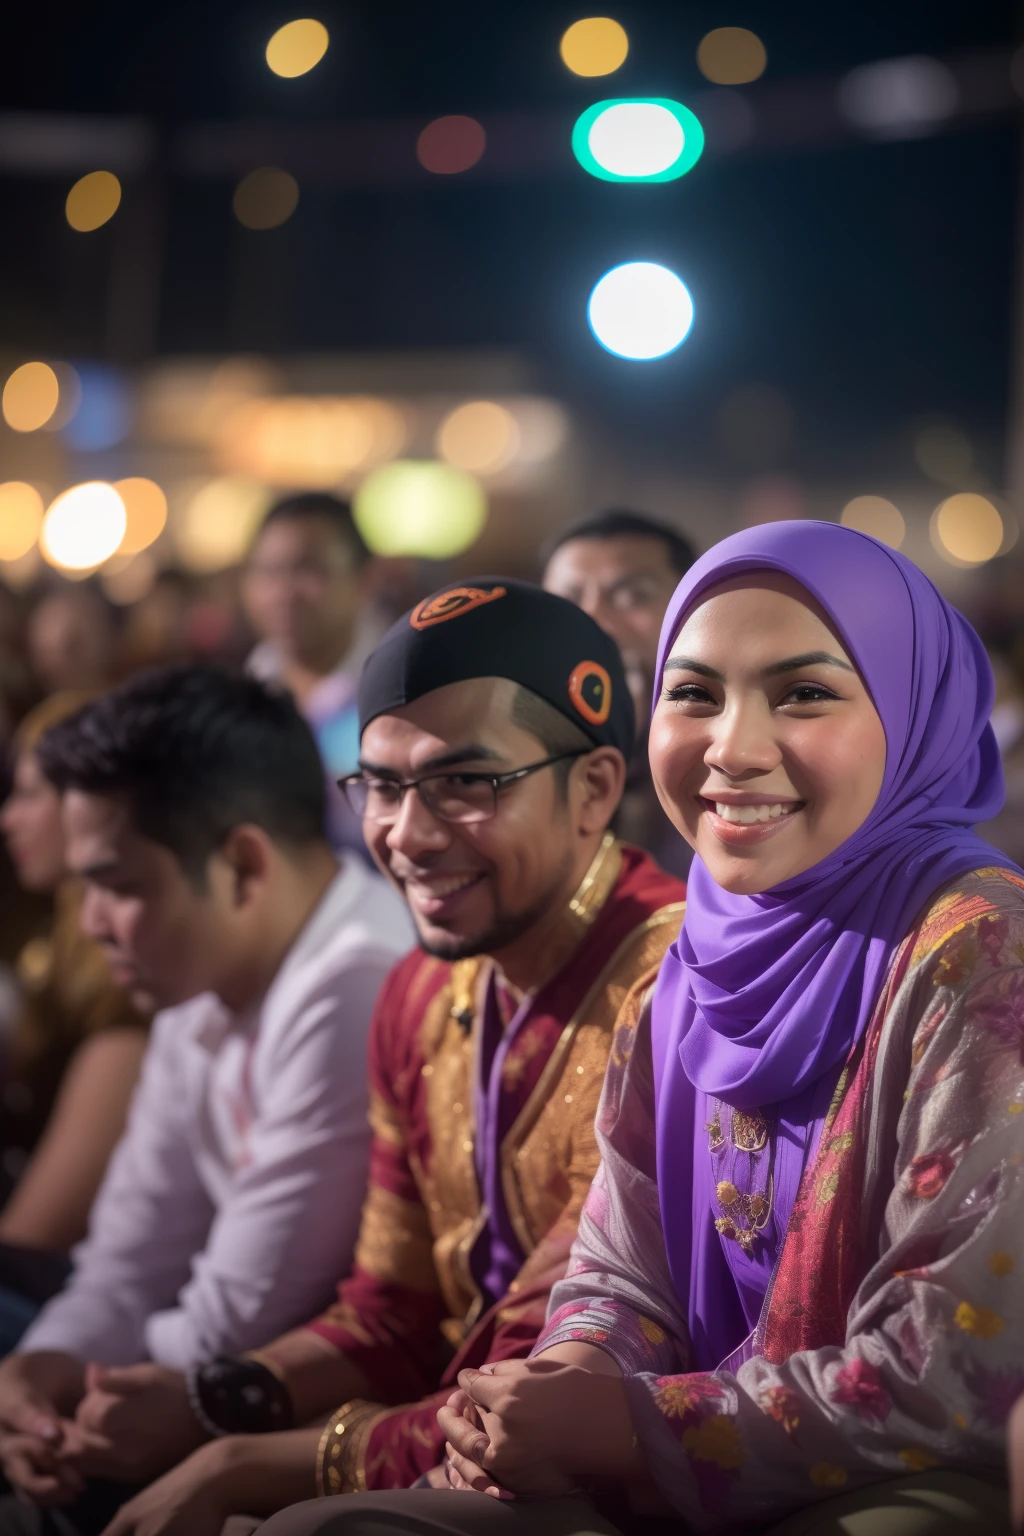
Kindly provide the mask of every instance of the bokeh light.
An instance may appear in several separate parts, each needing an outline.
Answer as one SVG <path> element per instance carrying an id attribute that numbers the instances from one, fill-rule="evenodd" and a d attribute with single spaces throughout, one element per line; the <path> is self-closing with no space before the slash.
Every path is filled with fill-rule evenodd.
<path id="1" fill-rule="evenodd" d="M 327 29 L 319 20 L 304 18 L 285 24 L 274 33 L 267 44 L 265 54 L 267 63 L 272 72 L 283 78 L 296 78 L 312 70 L 324 56 L 330 43 Z"/>
<path id="2" fill-rule="evenodd" d="M 694 308 L 689 291 L 678 276 L 663 266 L 647 262 L 631 262 L 615 267 L 603 276 L 592 291 L 587 310 L 588 322 L 598 342 L 612 354 L 634 360 L 649 360 L 669 354 L 684 341 L 692 326 Z"/>
<path id="3" fill-rule="evenodd" d="M 448 175 L 458 174 L 471 168 L 482 158 L 486 147 L 486 134 L 480 123 L 471 117 L 460 115 L 449 115 L 432 120 L 419 134 L 416 151 L 420 164 L 433 174 Z"/>
<path id="4" fill-rule="evenodd" d="M 697 51 L 697 61 L 702 74 L 715 84 L 730 86 L 751 83 L 763 74 L 767 64 L 767 55 L 764 45 L 754 32 L 744 28 L 725 26 L 713 30 L 703 37 Z"/>
<path id="5" fill-rule="evenodd" d="M 118 555 L 134 555 L 148 548 L 162 533 L 167 521 L 167 499 L 161 487 L 152 480 L 142 477 L 130 477 L 114 482 L 114 488 L 122 498 L 126 513 L 126 529 L 118 549 Z"/>
<path id="6" fill-rule="evenodd" d="M 838 99 L 840 113 L 851 125 L 872 136 L 909 138 L 925 134 L 953 114 L 958 105 L 959 93 L 956 78 L 946 65 L 929 56 L 913 56 L 863 65 L 851 70 L 841 82 Z"/>
<path id="7" fill-rule="evenodd" d="M 218 456 L 223 469 L 283 487 L 318 489 L 334 487 L 356 471 L 366 469 L 396 456 L 404 448 L 407 432 L 403 411 L 388 401 L 371 397 L 331 397 L 282 396 L 241 403 L 228 414 L 218 433 Z"/>
<path id="8" fill-rule="evenodd" d="M 277 167 L 261 167 L 247 174 L 238 184 L 233 195 L 233 209 L 238 221 L 245 227 L 252 230 L 267 230 L 280 226 L 294 213 L 299 201 L 299 185 L 291 174 Z"/>
<path id="9" fill-rule="evenodd" d="M 1004 542 L 1005 530 L 1003 520 L 995 506 L 985 497 L 975 493 L 958 493 L 944 500 L 931 516 L 930 533 L 934 545 L 940 554 L 952 563 L 964 566 L 981 565 L 998 554 Z"/>
<path id="10" fill-rule="evenodd" d="M 52 365 L 57 378 L 59 391 L 57 406 L 53 414 L 44 425 L 44 430 L 48 432 L 60 431 L 71 422 L 80 407 L 82 398 L 82 387 L 80 375 L 77 370 L 67 363 L 57 362 Z"/>
<path id="11" fill-rule="evenodd" d="M 29 553 L 37 541 L 44 511 L 43 500 L 38 490 L 30 484 L 18 481 L 10 481 L 0 484 L 0 560 L 7 561 L 19 560 Z"/>
<path id="12" fill-rule="evenodd" d="M 56 498 L 46 512 L 39 537 L 39 545 L 45 559 L 53 566 L 71 572 L 84 572 L 96 568 L 116 552 L 124 536 L 127 520 L 124 503 L 113 485 L 94 480 L 71 487 Z"/>
<path id="13" fill-rule="evenodd" d="M 939 482 L 953 485 L 962 484 L 974 467 L 975 457 L 971 442 L 962 431 L 952 425 L 934 424 L 920 428 L 914 439 L 914 456 L 919 467 L 931 478 Z"/>
<path id="14" fill-rule="evenodd" d="M 855 497 L 848 502 L 841 513 L 840 522 L 845 526 L 872 537 L 895 549 L 900 549 L 907 531 L 905 521 L 899 510 L 892 502 L 880 496 L 867 494 Z"/>
<path id="15" fill-rule="evenodd" d="M 452 558 L 470 547 L 479 535 L 486 519 L 486 500 L 480 484 L 468 474 L 452 465 L 428 461 L 403 460 L 374 470 L 361 484 L 352 503 L 356 522 L 367 545 L 377 554 L 388 556 L 405 555 L 437 560 Z"/>
<path id="16" fill-rule="evenodd" d="M 628 36 L 620 23 L 609 17 L 592 17 L 579 20 L 570 26 L 563 35 L 560 46 L 562 60 L 570 71 L 580 76 L 595 77 L 612 73 L 624 63 L 629 49 Z"/>
<path id="17" fill-rule="evenodd" d="M 174 525 L 175 541 L 182 564 L 191 571 L 201 574 L 210 574 L 237 564 L 243 559 L 271 501 L 271 494 L 265 486 L 242 477 L 227 476 L 217 478 L 199 487 L 186 502 Z"/>
<path id="18" fill-rule="evenodd" d="M 572 147 L 577 160 L 591 174 L 601 179 L 617 181 L 669 181 L 686 173 L 696 163 L 704 147 L 703 129 L 695 115 L 679 103 L 667 98 L 619 99 L 597 103 L 582 114 L 573 128 Z"/>
<path id="19" fill-rule="evenodd" d="M 122 192 L 119 180 L 113 173 L 103 170 L 97 170 L 82 177 L 73 185 L 66 198 L 65 211 L 68 224 L 78 232 L 90 232 L 106 224 L 114 215 L 120 204 Z"/>
<path id="20" fill-rule="evenodd" d="M 115 555 L 104 567 L 100 574 L 101 583 L 108 598 L 118 606 L 128 606 L 141 600 L 153 589 L 158 572 L 158 565 L 150 553 L 145 552 L 128 556 Z"/>
<path id="21" fill-rule="evenodd" d="M 536 397 L 517 397 L 512 405 L 519 434 L 519 442 L 516 453 L 516 464 L 522 466 L 535 466 L 550 461 L 561 449 L 569 436 L 569 421 L 565 409 L 555 401 Z"/>
<path id="22" fill-rule="evenodd" d="M 41 429 L 55 413 L 59 399 L 59 383 L 56 371 L 46 363 L 33 361 L 23 364 L 12 372 L 5 384 L 2 399 L 3 415 L 8 425 L 15 431 L 26 433 Z"/>
<path id="23" fill-rule="evenodd" d="M 60 432 L 64 442 L 77 450 L 97 451 L 115 446 L 128 435 L 134 422 L 137 408 L 135 392 L 119 369 L 99 364 L 82 364 L 76 369 L 80 392 L 77 406 L 71 418 Z"/>
<path id="24" fill-rule="evenodd" d="M 467 403 L 456 408 L 442 422 L 437 434 L 437 449 L 440 457 L 450 464 L 472 473 L 491 474 L 499 472 L 510 464 L 516 455 L 520 440 L 518 422 L 509 410 L 495 402 L 481 400 Z"/>

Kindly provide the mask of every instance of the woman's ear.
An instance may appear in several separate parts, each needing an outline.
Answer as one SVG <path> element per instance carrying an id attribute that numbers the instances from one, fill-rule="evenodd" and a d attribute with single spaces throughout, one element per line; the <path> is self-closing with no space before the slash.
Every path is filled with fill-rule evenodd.
<path id="1" fill-rule="evenodd" d="M 620 802 L 625 784 L 626 766 L 624 756 L 616 747 L 599 747 L 578 760 L 574 767 L 572 778 L 575 788 L 575 802 L 579 832 L 586 835 L 604 831 L 611 821 Z"/>
<path id="2" fill-rule="evenodd" d="M 255 825 L 243 823 L 232 828 L 222 844 L 219 853 L 229 869 L 232 879 L 234 905 L 239 908 L 249 905 L 262 890 L 267 882 L 274 856 L 271 841 L 263 829 Z"/>

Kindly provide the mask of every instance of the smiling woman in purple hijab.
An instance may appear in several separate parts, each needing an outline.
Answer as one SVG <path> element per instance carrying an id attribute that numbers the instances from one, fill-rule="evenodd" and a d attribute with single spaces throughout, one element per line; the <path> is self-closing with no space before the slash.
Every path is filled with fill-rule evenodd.
<path id="1" fill-rule="evenodd" d="M 554 1290 L 550 1318 L 533 1360 L 465 1374 L 442 1422 L 451 1443 L 452 1484 L 479 1491 L 473 1531 L 481 1531 L 479 1495 L 562 1498 L 521 1508 L 548 1536 L 642 1528 L 653 1512 L 673 1514 L 691 1528 L 933 1535 L 955 1530 L 1006 1530 L 1005 1423 L 1024 1376 L 1024 876 L 972 830 L 1002 804 L 1002 774 L 989 720 L 994 685 L 979 637 L 909 560 L 872 539 L 829 523 L 781 523 L 738 534 L 709 551 L 684 578 L 665 618 L 650 742 L 652 770 L 664 808 L 694 851 L 685 922 L 654 986 L 639 989 L 624 1007 L 597 1124 L 604 1159 L 584 1212 L 569 1277 Z M 593 1482 L 598 1506 L 578 1493 Z M 609 1486 L 620 1502 L 599 1509 Z"/>

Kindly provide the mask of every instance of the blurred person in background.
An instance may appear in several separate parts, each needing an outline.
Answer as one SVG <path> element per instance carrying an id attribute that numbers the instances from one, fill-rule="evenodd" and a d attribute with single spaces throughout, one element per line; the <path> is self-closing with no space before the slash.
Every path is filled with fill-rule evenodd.
<path id="1" fill-rule="evenodd" d="M 678 838 L 656 795 L 648 763 L 647 732 L 661 624 L 669 601 L 679 581 L 697 557 L 691 542 L 674 528 L 644 514 L 626 510 L 611 510 L 572 526 L 548 543 L 544 552 L 543 587 L 581 606 L 618 644 L 624 663 L 638 722 L 637 742 L 615 828 L 619 836 L 648 850 L 666 870 L 684 879 L 692 856 L 688 847 Z"/>
<path id="2" fill-rule="evenodd" d="M 149 666 L 168 665 L 193 659 L 193 649 L 189 636 L 189 615 L 196 598 L 196 582 L 184 572 L 170 567 L 158 572 L 149 590 L 127 607 L 125 615 L 124 655 L 126 673 Z"/>
<path id="3" fill-rule="evenodd" d="M 42 770 L 63 791 L 66 865 L 83 883 L 82 927 L 106 952 L 114 977 L 133 995 L 160 1007 L 127 1126 L 109 1166 L 67 1288 L 50 1302 L 0 1369 L 0 1452 L 7 1478 L 28 1498 L 81 1492 L 82 1478 L 60 1455 L 68 1447 L 66 1418 L 103 1378 L 101 1367 L 151 1360 L 177 1369 L 251 1347 L 302 1321 L 326 1303 L 351 1259 L 365 1185 L 368 1153 L 366 1039 L 373 1003 L 385 974 L 412 941 L 412 926 L 401 898 L 353 857 L 340 865 L 323 837 L 324 783 L 315 743 L 290 698 L 256 681 L 202 665 L 140 675 L 49 732 L 39 745 Z"/>
<path id="4" fill-rule="evenodd" d="M 30 667 L 41 691 L 46 694 L 62 691 L 100 692 L 114 682 L 118 673 L 120 636 L 116 611 L 96 587 L 88 583 L 67 583 L 42 593 L 32 608 L 27 625 L 27 648 Z"/>
<path id="5" fill-rule="evenodd" d="M 31 938 L 20 953 L 0 1058 L 0 1101 L 3 1110 L 0 1150 L 0 1355 L 12 1348 L 41 1303 L 62 1284 L 67 1274 L 66 1252 L 84 1236 L 91 1207 L 111 1153 L 121 1134 L 146 1045 L 149 1014 L 136 1008 L 112 978 L 102 948 L 80 932 L 81 886 L 66 877 L 60 795 L 41 770 L 37 748 L 45 732 L 88 702 L 87 695 L 60 692 L 38 706 L 22 722 L 16 734 L 13 788 L 0 813 L 0 827 L 19 880 L 27 891 L 54 894 L 54 915 L 47 932 Z"/>
<path id="6" fill-rule="evenodd" d="M 286 686 L 313 730 L 330 781 L 329 834 L 335 845 L 364 851 L 361 833 L 333 784 L 357 766 L 359 747 L 357 688 L 361 667 L 379 635 L 371 613 L 371 556 L 356 526 L 349 504 L 327 493 L 314 492 L 288 498 L 270 509 L 251 550 L 244 570 L 243 601 L 246 615 L 259 641 L 246 664 L 251 675 Z"/>
<path id="7" fill-rule="evenodd" d="M 377 862 L 411 904 L 422 947 L 394 967 L 378 1000 L 370 1041 L 373 1150 L 355 1264 L 328 1312 L 243 1359 L 202 1364 L 187 1378 L 140 1367 L 106 1376 L 106 1392 L 90 1394 L 78 1411 L 79 1426 L 116 1443 L 121 1476 L 138 1480 L 186 1459 L 123 1507 L 108 1536 L 215 1535 L 231 1512 L 271 1511 L 319 1487 L 332 1495 L 360 1487 L 402 1488 L 439 1469 L 444 1449 L 435 1414 L 460 1365 L 525 1356 L 543 1323 L 549 1287 L 565 1270 L 581 1204 L 597 1166 L 593 1122 L 620 1000 L 641 976 L 651 977 L 681 921 L 683 888 L 637 849 L 621 847 L 606 830 L 619 798 L 636 726 L 615 644 L 575 607 L 525 582 L 483 580 L 442 590 L 396 623 L 369 660 L 360 684 L 362 770 L 347 782 Z M 0 1533 L 42 1529 L 10 1502 L 0 1505 Z M 57 1528 L 86 1533 L 85 1512 L 74 1505 Z"/>

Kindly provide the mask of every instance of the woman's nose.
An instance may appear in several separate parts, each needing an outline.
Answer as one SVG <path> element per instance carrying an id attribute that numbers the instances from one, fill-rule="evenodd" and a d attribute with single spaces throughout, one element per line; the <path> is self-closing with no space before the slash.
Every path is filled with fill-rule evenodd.
<path id="1" fill-rule="evenodd" d="M 782 755 L 772 729 L 771 713 L 764 704 L 753 699 L 731 702 L 713 723 L 711 741 L 703 759 L 707 766 L 715 768 L 728 777 L 736 779 L 752 773 L 766 773 L 778 766 Z"/>

